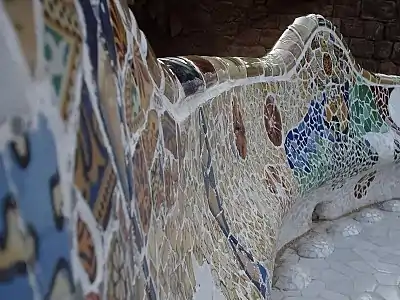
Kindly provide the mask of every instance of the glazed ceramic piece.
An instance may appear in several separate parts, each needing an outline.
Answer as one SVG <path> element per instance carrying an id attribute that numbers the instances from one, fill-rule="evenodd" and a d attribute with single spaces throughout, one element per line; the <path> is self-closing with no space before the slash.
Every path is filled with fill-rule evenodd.
<path id="1" fill-rule="evenodd" d="M 396 198 L 400 193 L 400 148 L 399 77 L 375 74 L 359 68 L 333 25 L 321 16 L 311 15 L 297 19 L 263 58 L 187 56 L 156 59 L 125 0 L 75 1 L 16 1 L 0 3 L 1 37 L 8 41 L 0 46 L 6 62 L 8 75 L 0 79 L 3 96 L 0 124 L 0 197 L 3 245 L 0 250 L 0 293 L 12 299 L 193 299 L 206 292 L 230 299 L 270 299 L 276 251 L 311 228 L 311 218 L 333 219 L 370 204 Z M 277 273 L 279 286 L 299 289 L 314 285 L 297 264 L 305 259 L 297 256 Z M 303 257 L 332 257 L 333 244 L 325 237 L 306 240 L 296 251 Z M 372 226 L 382 217 L 378 210 L 365 210 L 353 217 L 365 226 Z M 331 227 L 336 237 L 360 234 L 359 227 Z M 380 206 L 383 210 L 396 211 L 396 202 L 386 202 Z M 22 31 L 14 27 L 16 22 L 22 26 Z"/>

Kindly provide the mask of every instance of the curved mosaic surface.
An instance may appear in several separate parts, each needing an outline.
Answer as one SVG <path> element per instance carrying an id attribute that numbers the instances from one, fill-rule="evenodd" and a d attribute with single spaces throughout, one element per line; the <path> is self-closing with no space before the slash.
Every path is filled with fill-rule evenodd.
<path id="1" fill-rule="evenodd" d="M 331 23 L 320 16 L 311 15 L 297 19 L 284 33 L 271 52 L 262 58 L 214 57 L 191 56 L 156 59 L 125 1 L 109 0 L 44 1 L 15 0 L 0 2 L 1 65 L 8 75 L 0 78 L 2 97 L 0 116 L 0 203 L 1 209 L 0 294 L 20 299 L 193 299 L 207 283 L 223 297 L 229 299 L 269 299 L 276 252 L 287 242 L 309 229 L 313 209 L 320 218 L 333 218 L 373 202 L 390 199 L 400 194 L 399 174 L 400 148 L 400 78 L 370 73 L 357 65 Z"/>

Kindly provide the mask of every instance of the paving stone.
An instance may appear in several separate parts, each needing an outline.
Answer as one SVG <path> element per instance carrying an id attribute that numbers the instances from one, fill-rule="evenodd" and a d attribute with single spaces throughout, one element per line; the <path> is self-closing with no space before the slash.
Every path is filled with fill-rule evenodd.
<path id="1" fill-rule="evenodd" d="M 327 290 L 345 295 L 349 295 L 353 292 L 354 288 L 354 286 L 353 281 L 343 276 L 342 277 L 336 278 L 331 279 L 330 281 L 325 284 Z"/>
<path id="2" fill-rule="evenodd" d="M 386 254 L 385 255 L 380 257 L 379 260 L 380 261 L 385 263 L 394 264 L 400 264 L 400 255 L 396 255 L 390 254 L 391 255 Z"/>
<path id="3" fill-rule="evenodd" d="M 352 268 L 341 262 L 335 261 L 329 261 L 330 267 L 332 269 L 342 274 L 352 280 L 353 280 L 362 276 L 362 273 Z"/>
<path id="4" fill-rule="evenodd" d="M 375 260 L 379 260 L 379 256 L 378 256 L 372 251 L 364 249 L 362 249 L 355 247 L 352 251 L 358 255 L 359 257 L 363 257 L 365 261 L 366 260 L 372 261 Z"/>
<path id="5" fill-rule="evenodd" d="M 277 289 L 273 288 L 271 292 L 271 298 L 274 300 L 282 300 L 285 296 L 285 294 L 281 291 Z"/>
<path id="6" fill-rule="evenodd" d="M 378 284 L 376 278 L 371 274 L 366 274 L 364 275 L 354 279 L 354 290 L 357 292 L 373 292 Z"/>
<path id="7" fill-rule="evenodd" d="M 352 250 L 350 249 L 344 248 L 338 248 L 334 250 L 334 251 L 331 255 L 328 260 L 330 263 L 330 261 L 345 262 L 351 260 L 359 260 L 360 258 L 360 256 Z"/>
<path id="8" fill-rule="evenodd" d="M 305 258 L 301 257 L 298 264 L 301 266 L 305 266 L 309 268 L 317 269 L 322 270 L 320 269 L 325 270 L 329 268 L 329 265 L 327 261 L 322 259 Z"/>
<path id="9" fill-rule="evenodd" d="M 375 292 L 380 295 L 385 299 L 390 300 L 396 300 L 400 299 L 400 297 L 399 288 L 396 286 L 385 286 L 382 285 L 378 286 Z"/>
<path id="10" fill-rule="evenodd" d="M 349 297 L 342 294 L 333 292 L 328 290 L 323 290 L 325 291 L 321 291 L 320 296 L 327 300 L 347 300 L 351 299 Z"/>
<path id="11" fill-rule="evenodd" d="M 397 265 L 393 264 L 389 264 L 376 261 L 367 261 L 369 265 L 376 269 L 378 271 L 384 273 L 395 273 L 400 274 L 400 267 Z"/>
<path id="12" fill-rule="evenodd" d="M 386 300 L 381 295 L 374 293 L 366 292 L 352 298 L 352 300 Z"/>
<path id="13" fill-rule="evenodd" d="M 300 244 L 297 249 L 297 252 L 299 256 L 307 258 L 324 258 L 328 256 L 332 253 L 334 249 L 334 245 L 331 239 L 325 234 L 315 232 L 311 234 L 304 237 L 300 242 Z"/>
<path id="14" fill-rule="evenodd" d="M 349 221 L 344 218 L 333 221 L 327 225 L 321 222 L 319 230 L 316 226 L 310 236 L 321 238 L 325 229 L 332 235 L 335 246 L 333 253 L 325 258 L 310 259 L 301 257 L 298 261 L 298 265 L 303 269 L 309 268 L 309 274 L 313 280 L 300 291 L 288 293 L 282 290 L 283 299 L 279 297 L 271 300 L 306 300 L 311 300 L 315 299 L 324 300 L 400 300 L 400 240 L 399 225 L 400 213 L 381 211 L 371 208 L 362 210 L 367 212 L 367 218 L 374 218 L 377 210 L 381 218 L 381 222 L 367 222 L 360 234 L 346 237 L 340 234 L 334 234 L 336 228 L 343 228 L 343 224 Z M 301 243 L 307 243 L 311 240 L 307 236 L 296 243 L 297 249 L 302 247 Z M 293 255 L 293 249 L 288 255 Z M 372 213 L 368 217 L 368 211 Z M 290 273 L 285 276 L 290 277 Z"/>
<path id="15" fill-rule="evenodd" d="M 392 212 L 400 212 L 400 200 L 389 200 L 391 201 L 386 201 L 381 203 L 379 206 L 379 208 L 385 211 Z"/>
<path id="16" fill-rule="evenodd" d="M 319 280 L 313 280 L 306 288 L 301 291 L 302 296 L 305 297 L 317 297 L 321 291 L 325 289 L 325 283 Z"/>
<path id="17" fill-rule="evenodd" d="M 395 274 L 378 272 L 374 274 L 374 275 L 377 280 L 379 284 L 386 285 L 399 285 L 400 281 L 399 279 L 399 275 Z"/>
<path id="18" fill-rule="evenodd" d="M 338 222 L 331 225 L 328 229 L 328 233 L 337 234 L 339 234 L 345 237 L 347 237 L 357 235 L 361 233 L 362 229 L 362 225 L 358 222 L 354 220 L 350 219 L 346 219 L 341 222 Z"/>
<path id="19" fill-rule="evenodd" d="M 380 221 L 382 218 L 382 214 L 379 210 L 371 208 L 369 208 L 361 211 L 355 215 L 354 219 L 362 223 L 374 223 Z"/>
<path id="20" fill-rule="evenodd" d="M 364 261 L 352 261 L 348 263 L 349 266 L 363 273 L 372 274 L 375 272 L 374 268 L 373 268 Z"/>
<path id="21" fill-rule="evenodd" d="M 288 249 L 285 249 L 281 256 L 277 259 L 277 263 L 280 265 L 285 264 L 290 264 L 294 265 L 298 263 L 300 259 L 295 250 L 290 248 L 286 248 Z"/>
<path id="22" fill-rule="evenodd" d="M 288 291 L 296 291 L 304 289 L 311 281 L 310 272 L 305 268 L 298 265 L 290 266 L 283 265 L 277 268 L 274 273 L 274 287 L 275 287 L 281 290 Z"/>
<path id="23" fill-rule="evenodd" d="M 349 278 L 339 272 L 336 271 L 331 269 L 328 269 L 324 271 L 321 276 L 321 280 L 327 284 L 332 281 L 335 280 L 349 280 Z"/>

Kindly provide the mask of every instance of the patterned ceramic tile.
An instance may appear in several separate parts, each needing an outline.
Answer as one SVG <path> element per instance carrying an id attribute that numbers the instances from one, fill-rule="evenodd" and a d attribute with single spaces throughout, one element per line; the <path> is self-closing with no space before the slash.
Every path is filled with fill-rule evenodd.
<path id="1" fill-rule="evenodd" d="M 29 0 L 19 0 L 17 1 L 4 1 L 3 5 L 7 12 L 15 28 L 15 31 L 19 38 L 19 42 L 21 43 L 21 50 L 24 51 L 26 61 L 30 68 L 33 73 L 37 66 L 38 50 L 37 37 L 35 32 L 37 27 L 35 20 L 35 1 Z"/>
<path id="2" fill-rule="evenodd" d="M 74 181 L 76 186 L 92 210 L 94 216 L 99 225 L 105 230 L 107 226 L 110 218 L 112 203 L 112 194 L 117 181 L 117 177 L 112 165 L 111 159 L 104 142 L 105 138 L 101 135 L 100 122 L 96 117 L 85 82 L 82 88 L 80 112 L 79 130 L 77 136 L 75 171 Z"/>
<path id="3" fill-rule="evenodd" d="M 3 193 L 2 199 L 3 215 L 5 224 L 2 235 L 5 242 L 2 252 L 3 257 L 1 266 L 2 280 L 10 280 L 17 277 L 16 286 L 2 285 L 1 290 L 9 295 L 16 295 L 20 293 L 28 298 L 32 298 L 35 292 L 29 288 L 29 277 L 34 276 L 40 288 L 38 292 L 54 297 L 60 296 L 69 297 L 73 295 L 74 287 L 72 280 L 70 260 L 70 249 L 71 245 L 68 225 L 62 213 L 64 198 L 61 192 L 61 183 L 57 160 L 55 138 L 49 127 L 49 122 L 43 115 L 39 115 L 35 126 L 25 134 L 16 136 L 1 153 L 1 162 Z M 4 161 L 8 161 L 8 179 L 4 178 Z M 36 201 L 32 202 L 32 195 L 36 195 Z M 18 188 L 18 193 L 12 192 L 14 188 Z"/>
<path id="4" fill-rule="evenodd" d="M 197 93 L 203 92 L 205 88 L 205 83 L 202 75 L 199 69 L 198 70 L 191 61 L 184 58 L 178 57 L 180 58 L 166 58 L 162 60 L 166 66 L 170 68 L 176 75 L 184 90 L 186 96 L 190 96 Z"/>
<path id="5" fill-rule="evenodd" d="M 198 56 L 187 56 L 186 58 L 190 60 L 202 73 L 204 77 L 206 84 L 206 88 L 209 88 L 215 85 L 218 81 L 216 70 L 212 64 L 211 65 L 210 61 L 205 58 Z"/>
<path id="6" fill-rule="evenodd" d="M 228 71 L 230 79 L 233 80 L 238 79 L 242 79 L 247 77 L 247 71 L 244 63 L 240 58 L 232 57 L 225 57 L 221 60 L 228 66 Z"/>
<path id="7" fill-rule="evenodd" d="M 19 86 L 24 94 L 32 97 L 29 102 L 30 115 L 18 123 L 15 118 L 0 122 L 0 235 L 2 242 L 0 253 L 0 292 L 17 299 L 187 299 L 199 298 L 253 299 L 270 298 L 276 252 L 289 242 L 309 230 L 312 218 L 333 219 L 366 205 L 396 197 L 400 194 L 400 77 L 375 74 L 361 69 L 354 61 L 335 28 L 321 16 L 311 15 L 296 19 L 270 52 L 262 58 L 214 57 L 192 56 L 157 59 L 125 0 L 33 1 L 4 1 L 5 12 L 13 23 L 16 37 L 22 50 L 15 54 L 26 60 L 32 71 L 40 68 L 37 62 L 45 61 L 44 78 L 51 79 Z M 374 223 L 380 215 L 372 210 L 358 216 L 360 221 Z M 308 256 L 319 254 L 315 251 L 303 246 L 301 253 Z M 14 89 L 1 77 L 0 90 Z M 10 96 L 1 105 L 7 113 Z"/>
<path id="8" fill-rule="evenodd" d="M 178 84 L 178 80 L 175 74 L 161 61 L 159 61 L 161 68 L 162 66 L 162 71 L 164 75 L 165 79 L 164 95 L 171 103 L 175 103 L 178 99 L 179 97 Z"/>
<path id="9" fill-rule="evenodd" d="M 138 87 L 139 98 L 140 102 L 140 109 L 146 114 L 146 112 L 150 104 L 150 100 L 154 92 L 154 88 L 149 71 L 142 59 L 140 51 L 139 44 L 134 42 L 133 47 L 133 60 L 131 64 L 135 81 Z"/>
<path id="10" fill-rule="evenodd" d="M 66 120 L 70 116 L 71 105 L 74 100 L 75 86 L 77 82 L 76 72 L 81 62 L 81 45 L 83 40 L 77 11 L 73 2 L 67 1 L 61 1 L 47 0 L 42 3 L 43 8 L 44 26 L 44 31 L 42 40 L 44 44 L 42 46 L 47 70 L 50 77 L 57 104 L 58 104 L 62 118 Z"/>
<path id="11" fill-rule="evenodd" d="M 228 70 L 228 64 L 224 62 L 221 58 L 215 57 L 203 57 L 203 58 L 208 60 L 214 67 L 215 71 L 216 70 L 218 81 L 220 83 L 222 83 L 226 81 L 230 78 Z"/>
<path id="12" fill-rule="evenodd" d="M 114 159 L 116 163 L 120 181 L 128 198 L 129 198 L 129 192 L 126 166 L 122 130 L 121 132 L 122 117 L 121 113 L 122 109 L 115 100 L 117 97 L 118 82 L 112 70 L 110 62 L 104 50 L 100 46 L 99 56 L 98 85 L 100 94 L 99 95 L 99 108 L 104 124 L 106 133 L 111 144 L 112 152 Z"/>
<path id="13" fill-rule="evenodd" d="M 128 46 L 127 45 L 127 35 L 125 27 L 123 23 L 123 19 L 117 6 L 116 0 L 108 0 L 109 7 L 110 11 L 110 16 L 113 32 L 114 42 L 116 50 L 118 62 L 120 69 L 122 69 L 124 65 L 125 60 Z"/>

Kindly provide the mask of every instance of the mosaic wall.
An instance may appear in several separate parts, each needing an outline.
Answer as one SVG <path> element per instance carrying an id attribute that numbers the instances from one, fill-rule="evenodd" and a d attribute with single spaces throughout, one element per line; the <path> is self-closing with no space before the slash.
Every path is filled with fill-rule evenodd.
<path id="1" fill-rule="evenodd" d="M 0 293 L 11 299 L 212 299 L 199 296 L 202 290 L 211 290 L 227 299 L 269 299 L 275 256 L 280 247 L 308 228 L 314 207 L 321 218 L 332 218 L 382 198 L 389 199 L 400 194 L 400 112 L 400 77 L 370 74 L 355 63 L 332 24 L 320 16 L 312 15 L 296 19 L 279 40 L 272 51 L 262 58 L 175 57 L 157 60 L 124 0 L 42 0 L 9 0 L 0 2 L 1 65 L 8 75 L 0 77 L 1 101 L 0 122 L 0 204 L 1 208 Z"/>

